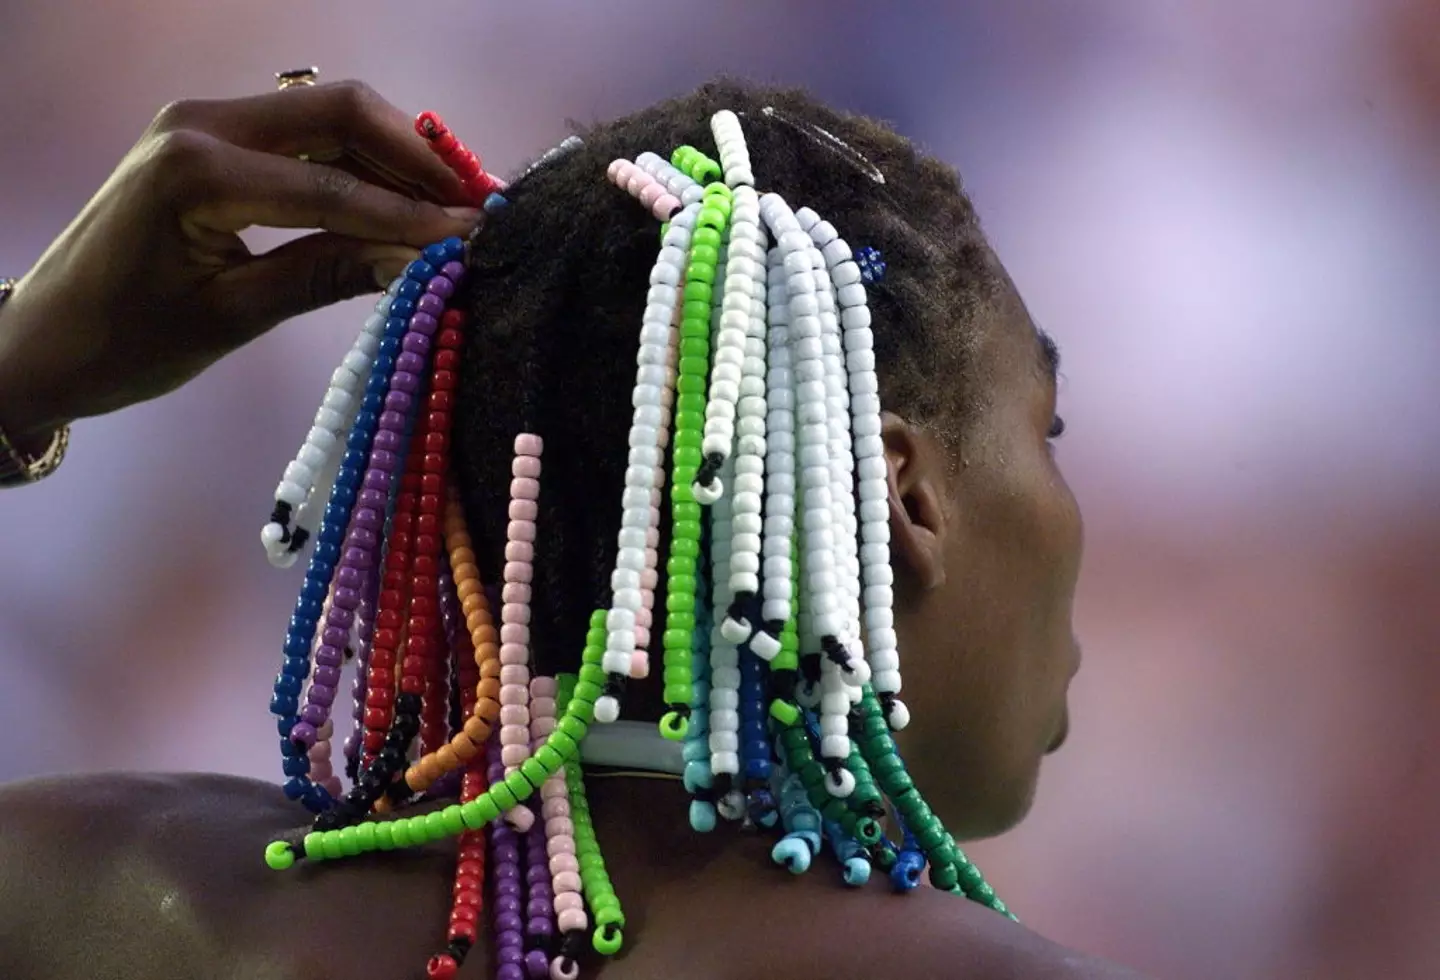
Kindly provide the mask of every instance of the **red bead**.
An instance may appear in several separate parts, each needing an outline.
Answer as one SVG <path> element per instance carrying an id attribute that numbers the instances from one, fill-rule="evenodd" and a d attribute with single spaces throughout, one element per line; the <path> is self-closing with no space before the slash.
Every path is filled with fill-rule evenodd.
<path id="1" fill-rule="evenodd" d="M 420 507 L 420 515 L 422 518 L 428 516 L 435 516 L 438 520 L 438 516 L 442 511 L 442 501 L 439 495 L 427 495 L 428 499 L 422 499 Z"/>
<path id="2" fill-rule="evenodd" d="M 447 728 L 442 714 L 442 720 L 429 724 L 422 724 L 421 733 L 422 744 L 439 746 L 447 741 Z M 442 702 L 441 707 L 442 711 L 447 706 Z"/>
<path id="3" fill-rule="evenodd" d="M 454 897 L 454 902 L 457 909 L 463 907 L 476 908 L 480 907 L 482 900 L 482 893 L 478 890 L 471 890 L 467 889 L 458 893 Z"/>
<path id="4" fill-rule="evenodd" d="M 450 391 L 432 391 L 431 396 L 431 407 L 436 412 L 449 412 L 453 411 L 453 393 Z"/>
<path id="5" fill-rule="evenodd" d="M 459 340 L 458 331 L 465 321 L 465 314 L 463 310 L 456 308 L 449 308 L 442 315 L 440 322 L 440 330 L 437 340 L 442 346 L 447 344 L 447 334 L 456 333 L 455 341 Z"/>
<path id="6" fill-rule="evenodd" d="M 458 866 L 455 881 L 455 892 L 458 893 L 467 889 L 478 891 L 482 887 L 482 882 L 480 876 L 473 874 L 466 874 Z"/>
<path id="7" fill-rule="evenodd" d="M 424 440 L 424 449 L 429 453 L 445 453 L 449 447 L 449 436 L 439 427 L 426 434 Z M 442 352 L 442 356 L 446 353 L 454 352 Z"/>
<path id="8" fill-rule="evenodd" d="M 464 924 L 454 924 L 447 931 L 447 942 L 456 942 L 462 940 L 468 940 L 473 942 L 477 935 L 478 929 L 474 923 L 466 923 Z"/>
<path id="9" fill-rule="evenodd" d="M 414 654 L 405 656 L 402 662 L 402 677 L 416 677 L 422 680 L 429 666 L 428 658 Z"/>
<path id="10" fill-rule="evenodd" d="M 448 407 L 434 407 L 427 417 L 430 424 L 430 431 L 444 433 L 450 431 L 451 411 Z M 450 392 L 436 392 L 435 394 L 450 398 Z"/>
<path id="11" fill-rule="evenodd" d="M 444 455 L 436 453 L 426 453 L 424 459 L 425 468 L 427 472 L 436 473 L 442 473 L 446 471 L 446 465 L 447 461 Z"/>
<path id="12" fill-rule="evenodd" d="M 462 846 L 459 852 L 458 859 L 461 863 L 470 862 L 475 862 L 478 873 L 483 870 L 483 865 L 485 854 L 485 848 L 482 840 L 477 840 L 474 844 Z M 478 831 L 472 831 L 478 838 L 484 835 Z"/>
<path id="13" fill-rule="evenodd" d="M 423 678 L 414 676 L 407 675 L 402 677 L 400 685 L 402 693 L 414 695 L 423 695 L 425 683 Z"/>
<path id="14" fill-rule="evenodd" d="M 448 349 L 444 349 L 437 352 L 434 357 L 434 365 L 437 370 L 453 371 L 457 367 L 459 356 L 457 351 Z"/>
<path id="15" fill-rule="evenodd" d="M 370 657 L 369 665 L 371 669 L 392 669 L 395 663 L 396 655 L 392 649 L 386 648 L 373 648 Z"/>
<path id="16" fill-rule="evenodd" d="M 417 665 L 419 669 L 429 669 L 429 661 L 435 654 L 434 646 L 428 636 L 411 634 L 406 641 L 406 649 L 407 655 L 404 662 L 406 671 L 411 669 L 411 658 L 418 658 L 421 662 Z"/>
<path id="17" fill-rule="evenodd" d="M 380 724 L 373 726 L 367 726 L 367 731 L 363 740 L 363 746 L 368 753 L 378 753 L 384 748 L 385 740 L 390 720 L 387 716 Z"/>
<path id="18" fill-rule="evenodd" d="M 418 597 L 435 595 L 434 589 L 424 587 L 419 580 L 423 578 L 427 580 L 435 578 L 439 571 L 436 557 L 439 551 L 439 538 L 433 533 L 422 534 L 416 533 L 417 553 L 412 566 L 412 582 L 414 594 Z"/>
<path id="19" fill-rule="evenodd" d="M 428 962 L 426 969 L 427 977 L 431 980 L 454 980 L 458 972 L 459 966 L 454 957 L 447 953 L 432 956 Z"/>
<path id="20" fill-rule="evenodd" d="M 412 587 L 415 592 L 428 595 L 435 594 L 438 587 L 438 584 L 434 576 L 416 575 L 412 579 Z"/>
<path id="21" fill-rule="evenodd" d="M 438 495 L 443 493 L 444 488 L 443 483 L 443 477 L 435 474 L 425 474 L 422 479 L 424 483 L 424 491 L 427 495 L 431 494 Z"/>
<path id="22" fill-rule="evenodd" d="M 432 385 L 434 389 L 448 391 L 453 390 L 456 383 L 456 379 L 455 375 L 452 371 L 444 370 L 440 370 L 435 372 L 432 378 Z"/>
<path id="23" fill-rule="evenodd" d="M 374 708 L 387 711 L 393 705 L 394 697 L 394 672 L 388 669 L 384 669 L 377 672 L 371 672 L 368 678 L 366 701 L 367 708 Z"/>
<path id="24" fill-rule="evenodd" d="M 410 608 L 412 617 L 420 617 L 426 619 L 432 619 L 437 615 L 438 609 L 437 597 L 420 594 L 412 596 Z"/>
<path id="25" fill-rule="evenodd" d="M 394 649 L 399 642 L 399 630 L 391 628 L 376 629 L 373 640 L 374 646 L 386 649 Z"/>

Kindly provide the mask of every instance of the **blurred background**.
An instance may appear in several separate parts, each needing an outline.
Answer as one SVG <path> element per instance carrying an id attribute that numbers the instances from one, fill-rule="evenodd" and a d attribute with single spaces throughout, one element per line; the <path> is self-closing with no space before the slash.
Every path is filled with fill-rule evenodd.
<path id="1" fill-rule="evenodd" d="M 558 142 L 569 120 L 603 119 L 686 89 L 721 71 L 808 86 L 835 104 L 882 117 L 961 171 L 998 249 L 1034 313 L 1065 349 L 1063 462 L 1088 516 L 1088 553 L 1077 615 L 1088 658 L 1073 695 L 1073 739 L 1049 766 L 1033 817 L 1016 833 L 973 849 L 992 881 L 1028 924 L 1057 940 L 1178 980 L 1273 978 L 1432 980 L 1440 976 L 1440 717 L 1440 322 L 1440 4 L 1433 0 L 1138 0 L 942 2 L 472 2 L 304 4 L 5 0 L 0 47 L 0 271 L 21 274 L 85 202 L 163 102 L 183 96 L 235 96 L 269 89 L 273 71 L 316 63 L 330 80 L 359 75 L 407 110 L 436 109 L 502 174 Z M 358 302 L 291 323 L 165 400 L 76 426 L 71 459 L 51 482 L 0 499 L 0 719 L 11 740 L 0 779 L 61 770 L 194 767 L 278 778 L 267 697 L 299 571 L 272 571 L 257 542 L 275 483 L 368 304 Z"/>

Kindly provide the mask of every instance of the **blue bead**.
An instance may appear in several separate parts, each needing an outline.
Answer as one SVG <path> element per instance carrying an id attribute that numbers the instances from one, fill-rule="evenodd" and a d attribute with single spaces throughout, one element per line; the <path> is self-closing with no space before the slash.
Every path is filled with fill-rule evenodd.
<path id="1" fill-rule="evenodd" d="M 739 731 L 740 738 L 745 741 L 757 741 L 764 742 L 766 738 L 766 731 L 763 723 L 756 718 L 752 717 L 742 720 Z M 768 753 L 768 744 L 765 749 Z"/>
<path id="2" fill-rule="evenodd" d="M 308 677 L 310 670 L 310 666 L 308 658 L 304 656 L 287 655 L 284 660 L 281 673 L 288 676 L 301 679 Z"/>
<path id="3" fill-rule="evenodd" d="M 326 505 L 323 515 L 323 521 L 327 522 L 342 523 L 347 523 L 349 518 L 349 508 L 336 502 L 332 502 Z"/>
<path id="4" fill-rule="evenodd" d="M 329 583 L 334 574 L 336 562 L 323 560 L 317 554 L 312 557 L 311 570 L 315 572 L 320 581 Z M 338 546 L 333 542 L 322 542 L 334 550 L 338 550 Z"/>
<path id="5" fill-rule="evenodd" d="M 286 696 L 294 696 L 300 693 L 302 686 L 301 678 L 282 673 L 276 676 L 274 684 L 274 690 L 277 695 Z"/>
<path id="6" fill-rule="evenodd" d="M 509 206 L 509 200 L 498 192 L 492 192 L 485 200 L 482 206 L 486 214 L 494 214 Z"/>
<path id="7" fill-rule="evenodd" d="M 302 777 L 295 777 L 290 779 L 284 784 L 283 789 L 284 794 L 288 799 L 295 800 L 301 800 L 304 796 L 310 784 L 307 780 Z"/>
<path id="8" fill-rule="evenodd" d="M 357 496 L 357 491 L 353 486 L 345 485 L 341 485 L 337 483 L 332 492 L 331 504 L 348 508 L 354 503 Z"/>
<path id="9" fill-rule="evenodd" d="M 286 657 L 294 657 L 307 658 L 310 650 L 309 639 L 299 632 L 292 630 L 287 632 L 286 638 L 283 648 L 283 652 Z"/>
<path id="10" fill-rule="evenodd" d="M 926 862 L 924 856 L 920 852 L 906 848 L 899 853 L 895 864 L 892 868 L 889 875 L 892 886 L 898 891 L 908 891 L 914 889 L 920 884 L 921 878 Z"/>
<path id="11" fill-rule="evenodd" d="M 298 698 L 291 695 L 277 694 L 271 698 L 269 710 L 272 715 L 281 716 L 287 716 L 294 715 L 299 709 Z M 296 720 L 291 719 L 292 728 Z"/>
<path id="12" fill-rule="evenodd" d="M 697 800 L 691 802 L 689 810 L 689 819 L 693 830 L 702 833 L 707 833 L 713 831 L 716 825 L 716 807 L 710 803 Z"/>
<path id="13" fill-rule="evenodd" d="M 363 469 L 367 462 L 368 454 L 366 450 L 358 448 L 348 448 L 342 460 L 342 469 L 349 469 L 358 473 Z"/>
<path id="14" fill-rule="evenodd" d="M 323 611 L 321 599 L 302 598 L 296 602 L 295 611 L 296 615 L 309 617 L 312 621 L 317 622 Z"/>
<path id="15" fill-rule="evenodd" d="M 280 750 L 282 757 L 289 758 L 306 754 L 307 751 L 303 745 L 300 745 L 288 738 L 282 738 L 279 740 L 280 746 Z"/>
<path id="16" fill-rule="evenodd" d="M 340 549 L 336 546 L 332 544 L 321 544 L 316 547 L 314 554 L 314 560 L 318 560 L 332 565 L 340 558 Z M 354 489 L 349 488 L 345 488 L 353 500 L 355 493 Z M 337 493 L 341 489 L 337 486 Z"/>
<path id="17" fill-rule="evenodd" d="M 437 275 L 437 270 L 428 262 L 417 259 L 407 266 L 404 273 L 408 279 L 421 283 L 426 283 Z"/>
<path id="18" fill-rule="evenodd" d="M 425 289 L 424 285 L 407 278 L 397 292 L 394 302 L 400 302 L 406 300 L 412 301 L 416 300 L 424 293 Z M 393 312 L 393 302 L 392 305 L 392 315 L 400 315 Z"/>
<path id="19" fill-rule="evenodd" d="M 439 243 L 444 247 L 447 261 L 457 261 L 463 258 L 465 242 L 458 236 L 450 236 Z"/>
<path id="20" fill-rule="evenodd" d="M 329 809 L 333 804 L 333 799 L 328 792 L 320 785 L 311 783 L 306 790 L 302 801 L 307 810 L 313 813 L 320 813 Z"/>
<path id="21" fill-rule="evenodd" d="M 310 770 L 310 761 L 307 755 L 299 755 L 285 758 L 282 765 L 282 772 L 289 777 L 301 777 L 307 775 Z"/>
<path id="22" fill-rule="evenodd" d="M 309 639 L 313 637 L 317 622 L 317 618 L 302 616 L 298 608 L 290 619 L 287 629 L 288 633 L 293 633 Z"/>
<path id="23" fill-rule="evenodd" d="M 300 595 L 305 599 L 322 603 L 328 591 L 328 587 L 326 583 L 307 576 L 307 580 L 302 587 Z M 312 571 L 314 566 L 312 561 Z"/>
<path id="24" fill-rule="evenodd" d="M 751 759 L 746 761 L 745 768 L 745 774 L 748 778 L 761 779 L 768 779 L 771 773 L 772 767 L 772 763 L 768 759 Z"/>
<path id="25" fill-rule="evenodd" d="M 413 300 L 407 299 L 397 299 L 391 309 L 391 315 L 387 318 L 385 328 L 385 339 L 395 338 L 403 335 L 408 327 L 408 318 L 415 312 L 415 304 Z"/>
<path id="26" fill-rule="evenodd" d="M 293 729 L 298 722 L 298 717 L 296 713 L 298 710 L 298 704 L 297 708 L 287 712 L 271 712 L 279 716 L 277 720 L 277 730 L 282 740 L 288 740 Z"/>
<path id="27" fill-rule="evenodd" d="M 785 866 L 793 874 L 800 874 L 809 869 L 812 851 L 800 837 L 792 834 L 787 836 L 773 846 L 771 854 L 774 863 Z"/>
<path id="28" fill-rule="evenodd" d="M 421 253 L 421 258 L 433 267 L 443 266 L 450 259 L 444 243 L 435 243 L 424 248 Z"/>
<path id="29" fill-rule="evenodd" d="M 322 527 L 319 537 L 319 541 L 339 546 L 343 540 L 344 536 L 344 527 L 338 526 L 332 526 Z M 316 615 L 318 619 L 318 610 Z"/>

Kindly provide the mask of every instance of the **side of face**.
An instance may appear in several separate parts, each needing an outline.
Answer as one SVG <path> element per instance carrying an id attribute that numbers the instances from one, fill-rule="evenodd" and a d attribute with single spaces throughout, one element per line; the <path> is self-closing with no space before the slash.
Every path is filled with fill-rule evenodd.
<path id="1" fill-rule="evenodd" d="M 952 831 L 961 838 L 990 836 L 1007 830 L 1024 817 L 1033 799 L 1042 757 L 1064 739 L 1067 725 L 1066 690 L 1080 660 L 1071 618 L 1082 547 L 1082 527 L 1078 506 L 1056 463 L 1050 437 L 1055 417 L 1055 382 L 1040 337 L 1008 279 L 983 330 L 975 374 L 986 386 L 986 396 L 958 443 L 958 460 L 930 434 L 895 416 L 887 416 L 884 431 L 890 465 L 892 552 L 897 571 L 896 612 L 906 701 L 913 721 L 897 741 L 914 778 Z"/>

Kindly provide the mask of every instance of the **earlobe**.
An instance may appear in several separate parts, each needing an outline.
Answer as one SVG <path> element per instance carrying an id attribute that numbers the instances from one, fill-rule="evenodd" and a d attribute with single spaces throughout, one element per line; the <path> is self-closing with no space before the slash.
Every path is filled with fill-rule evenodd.
<path id="1" fill-rule="evenodd" d="M 950 529 L 944 450 L 935 440 L 918 427 L 891 413 L 883 413 L 881 433 L 886 452 L 892 559 L 898 571 L 909 575 L 922 590 L 930 591 L 944 586 L 946 579 L 945 543 Z"/>

